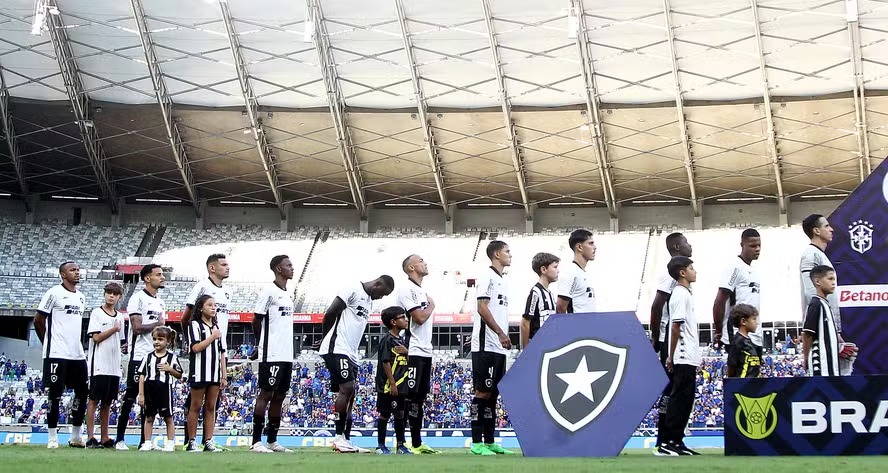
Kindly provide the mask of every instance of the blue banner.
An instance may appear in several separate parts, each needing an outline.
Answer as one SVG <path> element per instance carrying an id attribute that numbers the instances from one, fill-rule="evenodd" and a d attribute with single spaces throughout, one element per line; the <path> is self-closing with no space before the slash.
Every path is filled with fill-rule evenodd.
<path id="1" fill-rule="evenodd" d="M 847 376 L 837 377 L 731 379 L 725 380 L 725 454 L 731 455 L 888 455 L 888 376 Z"/>

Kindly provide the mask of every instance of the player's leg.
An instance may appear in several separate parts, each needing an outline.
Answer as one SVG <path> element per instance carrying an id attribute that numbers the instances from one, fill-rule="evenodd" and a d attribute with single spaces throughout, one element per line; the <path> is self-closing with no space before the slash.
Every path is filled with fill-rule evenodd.
<path id="1" fill-rule="evenodd" d="M 216 452 L 221 450 L 216 448 L 213 438 L 214 434 L 216 417 L 216 410 L 217 402 L 220 392 L 220 386 L 214 384 L 207 387 L 203 407 L 204 416 L 203 435 L 204 451 Z"/>
<path id="2" fill-rule="evenodd" d="M 64 366 L 64 360 L 58 359 L 48 358 L 44 360 L 44 385 L 48 387 L 49 411 L 47 415 L 48 439 L 47 447 L 53 449 L 58 448 L 57 429 L 58 425 L 60 404 L 61 397 L 64 391 L 64 380 L 63 376 Z"/>
<path id="3" fill-rule="evenodd" d="M 695 367 L 688 365 L 674 365 L 673 370 L 673 388 L 670 394 L 668 413 L 665 423 L 666 429 L 663 447 L 669 454 L 686 455 L 689 453 L 682 453 L 684 446 L 683 440 L 686 427 L 693 407 L 696 372 Z"/>
<path id="4" fill-rule="evenodd" d="M 405 396 L 400 396 L 392 400 L 392 415 L 394 418 L 394 427 L 397 447 L 396 448 L 396 453 L 410 455 L 414 454 L 413 450 L 407 447 L 405 435 L 407 424 L 407 415 L 405 411 L 406 410 L 407 400 Z"/>
<path id="5" fill-rule="evenodd" d="M 99 413 L 100 431 L 100 439 L 101 437 L 100 445 L 104 448 L 113 447 L 114 441 L 110 438 L 109 423 L 111 407 L 111 400 L 103 400 L 101 404 Z"/>
<path id="6" fill-rule="evenodd" d="M 386 455 L 391 453 L 387 446 L 385 444 L 388 423 L 391 415 L 393 404 L 393 399 L 390 395 L 382 393 L 377 393 L 377 403 L 376 405 L 378 414 L 377 425 L 377 444 L 376 453 L 380 455 Z"/>
<path id="7" fill-rule="evenodd" d="M 69 442 L 69 446 L 80 448 L 85 448 L 85 443 L 82 437 L 82 428 L 84 420 L 89 389 L 88 380 L 88 370 L 86 360 L 67 360 L 68 366 L 65 371 L 65 384 L 73 390 L 73 397 L 71 411 L 71 418 L 72 430 Z"/>
<path id="8" fill-rule="evenodd" d="M 175 426 L 173 417 L 174 416 L 170 415 L 163 418 L 166 425 L 166 441 L 164 446 L 163 451 L 168 452 L 173 452 L 175 447 Z"/>
<path id="9" fill-rule="evenodd" d="M 149 406 L 149 401 L 146 401 L 145 405 L 143 408 L 143 416 L 144 421 L 142 427 L 142 436 L 145 440 L 140 446 L 139 451 L 150 451 L 154 449 L 152 440 L 153 429 L 156 413 L 156 408 L 153 406 Z"/>
<path id="10" fill-rule="evenodd" d="M 496 454 L 501 454 L 510 455 L 515 453 L 503 448 L 495 443 L 495 432 L 497 420 L 497 403 L 499 396 L 498 384 L 505 375 L 506 359 L 506 355 L 502 354 L 492 354 L 494 371 L 493 374 L 493 391 L 488 399 L 485 408 L 485 422 L 483 430 L 483 434 L 485 446 L 491 451 Z"/>
<path id="11" fill-rule="evenodd" d="M 119 450 L 126 450 L 125 436 L 130 416 L 138 394 L 138 371 L 139 363 L 131 361 L 128 365 L 127 370 L 127 377 L 126 388 L 120 408 L 118 419 L 116 442 L 115 448 Z M 141 444 L 144 439 L 139 439 Z"/>
<path id="12" fill-rule="evenodd" d="M 90 383 L 90 392 L 87 404 L 87 410 L 86 421 L 87 429 L 86 433 L 87 437 L 87 448 L 98 448 L 99 442 L 95 437 L 94 431 L 95 429 L 95 419 L 98 408 L 98 400 L 93 397 L 92 388 L 96 384 L 96 379 L 94 376 Z"/>
<path id="13" fill-rule="evenodd" d="M 493 366 L 487 352 L 472 352 L 472 361 L 474 396 L 470 407 L 472 440 L 471 453 L 477 455 L 490 456 L 496 454 L 488 449 L 483 442 L 484 411 L 493 390 Z"/>
<path id="14" fill-rule="evenodd" d="M 429 393 L 431 385 L 432 359 L 427 357 L 414 357 L 408 363 L 408 368 L 415 368 L 415 370 L 408 369 L 408 375 L 413 375 L 414 379 L 407 378 L 408 404 L 406 408 L 407 417 L 411 432 L 411 445 L 415 453 L 428 454 L 435 454 L 439 452 L 423 444 L 421 435 L 424 419 L 424 406 Z"/>
<path id="15" fill-rule="evenodd" d="M 654 449 L 656 454 L 659 454 L 658 450 L 662 443 L 662 433 L 665 423 L 665 418 L 668 412 L 669 395 L 670 395 L 672 388 L 672 373 L 665 369 L 665 364 L 668 354 L 665 348 L 661 348 L 659 354 L 659 358 L 662 365 L 667 376 L 668 382 L 659 399 L 657 406 L 658 413 L 657 424 L 657 432 L 656 441 Z"/>
<path id="16" fill-rule="evenodd" d="M 269 402 L 273 395 L 273 391 L 261 386 L 255 400 L 253 415 L 253 441 L 251 449 L 258 452 L 266 453 L 267 448 L 260 449 L 259 447 L 264 447 L 261 442 L 263 432 L 265 428 L 266 413 Z"/>
<path id="17" fill-rule="evenodd" d="M 291 453 L 291 451 L 279 444 L 277 438 L 281 423 L 282 411 L 283 403 L 287 396 L 289 389 L 289 375 L 285 384 L 281 383 L 282 388 L 274 391 L 273 395 L 269 404 L 268 416 L 267 441 L 269 448 L 276 452 L 283 453 Z"/>
<path id="18" fill-rule="evenodd" d="M 191 409 L 192 401 L 191 403 L 192 396 L 190 387 L 188 393 L 186 396 L 184 403 L 184 414 L 185 422 L 184 427 L 185 435 L 184 442 L 186 447 L 193 438 L 189 436 L 190 429 L 189 428 L 189 421 Z"/>
<path id="19" fill-rule="evenodd" d="M 196 446 L 196 433 L 198 422 L 198 417 L 202 406 L 203 406 L 206 390 L 205 386 L 200 387 L 192 386 L 190 390 L 190 404 L 188 410 L 186 427 L 187 429 L 186 436 L 189 440 L 186 444 L 186 451 L 193 452 L 201 451 Z"/>

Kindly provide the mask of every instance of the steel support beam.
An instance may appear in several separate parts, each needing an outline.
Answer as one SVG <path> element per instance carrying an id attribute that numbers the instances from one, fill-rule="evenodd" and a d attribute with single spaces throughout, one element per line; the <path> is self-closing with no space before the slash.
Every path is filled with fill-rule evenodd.
<path id="1" fill-rule="evenodd" d="M 758 12 L 757 0 L 750 0 L 751 8 L 756 39 L 756 45 L 759 56 L 759 66 L 762 80 L 763 92 L 763 104 L 766 122 L 768 146 L 768 150 L 773 169 L 777 191 L 777 199 L 779 212 L 781 215 L 787 212 L 785 196 L 783 185 L 781 157 L 779 155 L 776 139 L 776 131 L 773 118 L 773 110 L 771 104 L 770 84 L 769 84 L 762 36 L 761 25 Z"/>
<path id="2" fill-rule="evenodd" d="M 234 27 L 229 7 L 226 1 L 219 2 L 230 48 L 233 57 L 240 87 L 255 144 L 262 163 L 263 169 L 282 220 L 287 219 L 287 213 L 280 189 L 279 180 L 275 159 L 266 137 L 259 114 L 259 105 L 253 90 L 237 34 Z"/>
<path id="3" fill-rule="evenodd" d="M 77 125 L 90 163 L 96 175 L 101 192 L 113 215 L 118 215 L 119 211 L 118 195 L 112 177 L 110 168 L 97 130 L 91 118 L 92 112 L 89 98 L 85 91 L 70 43 L 68 38 L 67 31 L 60 14 L 46 14 L 47 26 L 64 82 L 67 95 L 70 101 Z"/>
<path id="4" fill-rule="evenodd" d="M 314 29 L 314 40 L 319 60 L 319 65 L 323 78 L 329 107 L 337 137 L 338 144 L 349 186 L 356 207 L 362 220 L 367 218 L 368 213 L 364 191 L 362 175 L 354 153 L 354 148 L 346 120 L 346 105 L 344 96 L 341 89 L 334 56 L 327 32 L 320 0 L 306 0 L 310 17 L 305 19 Z"/>
<path id="5" fill-rule="evenodd" d="M 18 149 L 15 132 L 9 105 L 10 96 L 3 75 L 2 70 L 0 70 L 0 121 L 9 153 L 10 158 L 12 161 L 23 200 L 24 200 L 26 211 L 31 212 L 31 204 L 27 182 L 23 164 Z"/>
<path id="6" fill-rule="evenodd" d="M 157 102 L 160 107 L 164 122 L 167 137 L 178 169 L 197 218 L 202 217 L 200 200 L 184 145 L 182 143 L 180 132 L 172 116 L 172 110 L 173 104 L 155 53 L 154 44 L 151 38 L 146 17 L 140 0 L 132 0 L 131 3 L 143 50 L 156 95 Z"/>
<path id="7" fill-rule="evenodd" d="M 669 0 L 663 0 L 664 11 L 670 56 L 675 89 L 675 102 L 679 129 L 684 156 L 684 165 L 687 173 L 691 205 L 695 217 L 701 217 L 701 208 L 697 199 L 696 182 L 694 163 L 690 147 L 690 143 L 684 111 L 683 100 L 683 94 L 680 81 L 679 68 L 673 27 L 671 15 L 671 8 Z"/>
<path id="8" fill-rule="evenodd" d="M 490 49 L 494 65 L 505 127 L 513 163 L 526 218 L 531 220 L 532 216 L 526 185 L 526 180 L 520 147 L 511 113 L 511 106 L 506 87 L 494 26 L 493 17 L 488 0 L 481 0 L 484 12 L 484 17 L 487 27 Z"/>
<path id="9" fill-rule="evenodd" d="M 866 110 L 865 89 L 865 83 L 863 73 L 863 64 L 859 22 L 859 13 L 856 0 L 854 1 L 846 1 L 846 17 L 851 49 L 851 62 L 854 85 L 853 94 L 855 113 L 855 132 L 858 144 L 859 174 L 861 183 L 872 171 Z"/>
<path id="10" fill-rule="evenodd" d="M 596 158 L 604 196 L 609 213 L 612 218 L 618 218 L 618 210 L 614 183 L 609 163 L 606 139 L 600 113 L 600 98 L 595 80 L 595 72 L 588 41 L 583 2 L 582 0 L 572 0 L 571 5 L 578 19 L 577 45 L 579 49 L 581 61 L 581 71 L 585 86 L 586 117 L 587 125 L 590 129 L 594 145 L 593 150 Z"/>
<path id="11" fill-rule="evenodd" d="M 447 220 L 451 218 L 449 205 L 444 186 L 444 180 L 441 161 L 438 154 L 438 149 L 427 114 L 428 106 L 424 94 L 410 35 L 406 17 L 401 0 L 394 0 L 406 53 L 410 67 L 411 79 L 417 106 L 418 118 L 421 123 L 424 137 L 424 146 L 428 156 L 440 201 Z"/>

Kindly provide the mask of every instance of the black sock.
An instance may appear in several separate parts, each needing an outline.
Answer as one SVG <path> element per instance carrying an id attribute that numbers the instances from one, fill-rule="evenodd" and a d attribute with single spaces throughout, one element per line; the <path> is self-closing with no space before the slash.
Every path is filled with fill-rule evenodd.
<path id="1" fill-rule="evenodd" d="M 338 436 L 343 434 L 345 430 L 346 422 L 347 415 L 342 413 L 337 412 L 335 415 L 335 419 L 334 423 L 335 427 L 335 434 Z"/>
<path id="2" fill-rule="evenodd" d="M 138 423 L 140 432 L 140 440 L 139 444 L 140 446 L 145 442 L 144 429 L 145 417 L 142 410 L 139 415 L 138 419 Z"/>
<path id="3" fill-rule="evenodd" d="M 268 431 L 267 437 L 268 443 L 273 443 L 277 442 L 277 437 L 281 422 L 280 416 L 269 416 Z"/>
<path id="4" fill-rule="evenodd" d="M 261 442 L 261 439 L 265 423 L 265 416 L 260 414 L 255 414 L 253 421 L 253 444 L 256 444 L 257 442 Z"/>
<path id="5" fill-rule="evenodd" d="M 58 422 L 60 415 L 60 399 L 51 399 L 50 402 L 50 407 L 49 412 L 47 416 L 47 420 L 48 428 L 57 428 Z"/>
<path id="6" fill-rule="evenodd" d="M 422 444 L 421 432 L 423 421 L 424 412 L 423 411 L 423 399 L 417 399 L 410 402 L 408 413 L 408 417 L 411 433 L 411 441 L 413 448 L 419 448 Z"/>
<path id="7" fill-rule="evenodd" d="M 379 417 L 377 421 L 377 429 L 378 447 L 385 447 L 385 442 L 387 430 L 388 419 L 381 417 Z"/>
<path id="8" fill-rule="evenodd" d="M 124 399 L 119 412 L 116 441 L 119 442 L 125 441 L 125 436 L 130 414 L 131 413 L 134 401 L 133 399 Z"/>
<path id="9" fill-rule="evenodd" d="M 496 399 L 489 399 L 484 406 L 483 433 L 484 443 L 489 444 L 493 444 L 495 440 L 496 410 Z"/>
<path id="10" fill-rule="evenodd" d="M 396 437 L 397 445 L 400 446 L 404 445 L 406 442 L 405 438 L 405 434 L 407 419 L 402 416 L 400 419 L 396 418 L 394 422 L 395 428 Z"/>
<path id="11" fill-rule="evenodd" d="M 344 433 L 346 440 L 350 440 L 352 427 L 353 423 L 353 419 L 351 414 L 349 414 L 344 427 Z"/>
<path id="12" fill-rule="evenodd" d="M 191 400 L 191 395 L 190 390 L 186 397 L 184 405 L 184 416 L 185 420 L 184 423 L 185 429 L 184 442 L 186 447 L 190 440 L 191 440 L 188 436 L 188 415 L 190 410 Z"/>
<path id="13" fill-rule="evenodd" d="M 477 397 L 473 397 L 470 409 L 471 422 L 472 442 L 475 443 L 480 443 L 482 440 L 482 420 L 483 408 L 485 404 L 485 400 Z"/>

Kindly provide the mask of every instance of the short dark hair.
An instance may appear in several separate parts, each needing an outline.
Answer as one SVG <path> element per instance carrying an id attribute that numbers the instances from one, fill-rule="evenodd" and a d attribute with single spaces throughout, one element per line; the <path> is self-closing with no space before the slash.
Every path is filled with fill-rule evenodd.
<path id="1" fill-rule="evenodd" d="M 830 266 L 826 265 L 818 265 L 811 269 L 809 276 L 811 279 L 813 281 L 826 275 L 831 272 L 835 272 L 834 268 Z"/>
<path id="2" fill-rule="evenodd" d="M 378 279 L 382 281 L 385 284 L 386 288 L 391 289 L 393 290 L 395 286 L 395 282 L 393 278 L 391 276 L 387 275 L 381 275 Z"/>
<path id="3" fill-rule="evenodd" d="M 818 227 L 818 223 L 821 218 L 824 218 L 824 216 L 820 214 L 811 214 L 805 218 L 802 222 L 802 228 L 805 234 L 809 239 L 813 237 L 813 230 Z"/>
<path id="4" fill-rule="evenodd" d="M 676 281 L 680 279 L 680 272 L 685 270 L 694 263 L 690 258 L 683 256 L 674 256 L 669 262 L 667 266 L 668 272 L 670 276 Z"/>
<path id="5" fill-rule="evenodd" d="M 270 261 L 270 266 L 269 264 L 270 269 L 274 272 L 277 267 L 281 264 L 284 259 L 288 259 L 290 258 L 286 255 L 278 255 L 273 257 Z"/>
<path id="6" fill-rule="evenodd" d="M 755 229 L 749 228 L 745 230 L 744 230 L 741 235 L 741 240 L 743 240 L 751 238 L 761 238 L 760 233 Z"/>
<path id="7" fill-rule="evenodd" d="M 493 240 L 487 245 L 486 250 L 486 254 L 489 259 L 493 259 L 495 253 L 501 250 L 507 246 L 506 242 L 499 240 Z"/>
<path id="8" fill-rule="evenodd" d="M 140 278 L 143 282 L 144 281 L 146 277 L 152 273 L 154 269 L 159 268 L 163 269 L 160 265 L 156 264 L 148 264 L 144 266 L 143 267 L 140 272 Z"/>
<path id="9" fill-rule="evenodd" d="M 412 254 L 408 256 L 402 261 L 402 270 L 406 273 L 407 271 L 407 267 L 409 266 L 409 262 L 415 255 L 416 254 Z"/>
<path id="10" fill-rule="evenodd" d="M 60 274 L 62 272 L 63 272 L 65 268 L 68 264 L 74 264 L 74 261 L 66 261 L 60 264 L 58 269 Z"/>
<path id="11" fill-rule="evenodd" d="M 560 258 L 550 253 L 540 252 L 533 257 L 531 262 L 533 271 L 538 275 L 541 275 L 540 267 L 547 267 L 554 263 L 559 262 Z"/>
<path id="12" fill-rule="evenodd" d="M 118 283 L 114 282 L 108 282 L 104 287 L 104 293 L 106 294 L 123 295 L 123 290 L 122 286 Z"/>
<path id="13" fill-rule="evenodd" d="M 391 329 L 395 318 L 401 315 L 405 315 L 406 313 L 402 307 L 398 306 L 392 306 L 385 309 L 381 312 L 381 316 L 382 322 L 386 328 Z"/>
<path id="14" fill-rule="evenodd" d="M 670 233 L 666 238 L 665 242 L 668 250 L 672 251 L 674 246 L 678 245 L 680 240 L 685 236 L 679 232 Z"/>
<path id="15" fill-rule="evenodd" d="M 569 237 L 569 245 L 572 252 L 576 251 L 576 245 L 584 242 L 591 238 L 593 235 L 591 231 L 584 229 L 579 229 L 572 231 Z"/>
<path id="16" fill-rule="evenodd" d="M 226 255 L 221 253 L 214 253 L 216 254 L 212 254 L 207 258 L 206 265 L 208 266 L 211 264 L 216 262 L 222 259 L 226 259 Z"/>
<path id="17" fill-rule="evenodd" d="M 743 320 L 753 317 L 757 317 L 759 315 L 757 310 L 755 307 L 748 304 L 737 304 L 732 310 L 730 316 L 730 321 L 732 326 L 739 328 Z"/>

